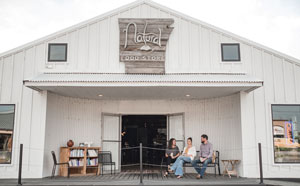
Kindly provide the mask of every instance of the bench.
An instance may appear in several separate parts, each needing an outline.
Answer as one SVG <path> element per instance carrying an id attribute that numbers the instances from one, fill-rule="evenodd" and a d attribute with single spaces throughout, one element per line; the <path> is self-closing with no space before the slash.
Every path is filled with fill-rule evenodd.
<path id="1" fill-rule="evenodd" d="M 213 160 L 212 162 L 207 165 L 207 169 L 209 167 L 213 167 L 214 169 L 214 173 L 216 177 L 216 171 L 217 173 L 216 169 L 218 168 L 218 172 L 220 176 L 221 175 L 220 172 L 220 161 L 219 159 L 220 155 L 219 151 L 214 151 Z M 167 158 L 163 157 L 161 163 L 161 173 L 163 176 L 163 168 L 165 165 L 165 159 Z M 191 163 L 184 163 L 183 167 L 193 167 Z M 196 154 L 195 158 L 199 158 L 199 151 L 197 151 L 197 156 Z M 198 163 L 198 164 L 202 169 L 203 164 L 204 163 Z M 182 152 L 181 153 L 182 155 Z M 171 164 L 172 166 L 172 163 Z"/>

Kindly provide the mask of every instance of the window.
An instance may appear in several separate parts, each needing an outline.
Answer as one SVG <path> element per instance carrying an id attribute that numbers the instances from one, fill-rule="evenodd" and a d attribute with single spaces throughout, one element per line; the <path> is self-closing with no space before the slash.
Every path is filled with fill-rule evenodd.
<path id="1" fill-rule="evenodd" d="M 272 105 L 272 120 L 273 132 L 274 154 L 274 159 L 275 163 L 300 163 L 300 144 L 299 146 L 300 138 L 300 105 Z"/>
<path id="2" fill-rule="evenodd" d="M 222 61 L 240 61 L 240 45 L 237 43 L 229 43 L 231 44 L 227 43 L 229 44 L 221 44 L 222 57 Z"/>
<path id="3" fill-rule="evenodd" d="M 15 106 L 13 105 L 0 105 L 0 164 L 9 164 L 11 163 L 12 149 L 12 144 L 13 134 L 14 124 Z"/>
<path id="4" fill-rule="evenodd" d="M 48 46 L 48 61 L 51 62 L 63 62 L 67 61 L 67 44 L 63 43 L 50 43 Z"/>

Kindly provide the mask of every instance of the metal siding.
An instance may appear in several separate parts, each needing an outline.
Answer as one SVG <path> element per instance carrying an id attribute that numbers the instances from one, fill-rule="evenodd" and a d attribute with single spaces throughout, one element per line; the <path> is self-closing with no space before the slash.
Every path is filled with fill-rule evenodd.
<path id="1" fill-rule="evenodd" d="M 80 28 L 78 32 L 79 32 L 78 45 L 78 57 L 77 55 L 78 61 L 78 69 L 76 69 L 84 72 L 87 71 L 88 67 L 88 62 L 89 64 L 88 57 L 88 27 L 82 27 L 84 28 Z"/>
<path id="2" fill-rule="evenodd" d="M 275 101 L 277 102 L 282 101 L 280 102 L 284 101 L 285 96 L 284 93 L 284 83 L 283 68 L 283 64 L 282 59 L 279 58 L 275 56 L 274 55 L 272 59 L 273 69 L 274 80 L 275 96 Z"/>
<path id="3" fill-rule="evenodd" d="M 89 69 L 97 69 L 98 57 L 98 52 L 99 38 L 100 36 L 98 34 L 99 24 L 98 22 L 89 26 L 88 49 L 88 53 Z"/>
<path id="4" fill-rule="evenodd" d="M 295 92 L 296 87 L 295 87 L 294 70 L 293 72 L 294 65 L 286 61 L 283 62 L 283 66 L 284 84 L 284 88 L 283 86 L 285 93 L 285 102 L 294 102 L 296 101 Z"/>
<path id="5" fill-rule="evenodd" d="M 299 84 L 300 78 L 300 65 L 294 65 L 294 69 L 295 73 L 294 72 L 295 80 L 295 84 L 296 98 L 297 102 L 300 102 L 300 82 Z"/>
<path id="6" fill-rule="evenodd" d="M 11 57 L 4 58 L 3 63 L 3 70 L 2 79 L 1 96 L 1 100 L 0 98 L 1 103 L 10 103 L 11 101 L 12 82 L 13 77 L 12 74 L 13 76 L 14 61 L 13 63 L 14 56 L 9 56 Z"/>

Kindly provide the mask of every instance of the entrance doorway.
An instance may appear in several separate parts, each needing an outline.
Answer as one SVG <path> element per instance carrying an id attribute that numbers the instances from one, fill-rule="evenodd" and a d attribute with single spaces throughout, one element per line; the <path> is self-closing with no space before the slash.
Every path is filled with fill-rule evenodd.
<path id="1" fill-rule="evenodd" d="M 163 150 L 143 149 L 143 163 L 147 164 L 151 164 L 158 165 L 161 163 L 161 159 L 164 155 L 164 149 L 166 148 L 167 140 L 167 115 L 122 115 L 122 129 L 121 138 L 122 144 L 121 163 L 122 165 L 137 164 L 139 163 L 139 148 L 131 149 L 129 147 L 137 147 L 141 142 L 144 147 L 148 147 L 157 148 Z M 122 149 L 127 148 L 129 149 Z"/>
<path id="2" fill-rule="evenodd" d="M 116 163 L 117 172 L 121 170 L 121 165 L 139 164 L 139 150 L 138 148 L 122 150 L 122 148 L 138 147 L 140 142 L 146 147 L 158 148 L 163 150 L 143 149 L 143 163 L 150 164 L 160 165 L 161 159 L 164 155 L 164 149 L 166 148 L 167 140 L 171 138 L 175 138 L 179 149 L 183 149 L 185 143 L 184 128 L 184 113 L 178 113 L 163 115 L 124 115 L 112 113 L 102 113 L 101 148 L 102 151 L 110 151 L 112 155 L 112 161 Z M 108 172 L 110 167 L 111 166 L 106 166 Z M 127 167 L 125 165 L 122 170 Z"/>

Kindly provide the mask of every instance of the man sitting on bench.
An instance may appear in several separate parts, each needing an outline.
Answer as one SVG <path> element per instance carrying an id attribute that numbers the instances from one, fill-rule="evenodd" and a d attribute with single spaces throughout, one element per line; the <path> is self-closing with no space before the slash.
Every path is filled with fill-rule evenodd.
<path id="1" fill-rule="evenodd" d="M 199 159 L 196 159 L 192 161 L 192 166 L 194 167 L 198 174 L 196 178 L 198 179 L 202 179 L 203 177 L 208 164 L 212 162 L 213 149 L 213 145 L 209 142 L 208 141 L 208 136 L 205 134 L 204 133 L 201 137 L 201 142 L 202 144 L 200 146 L 199 157 L 200 155 Z M 202 163 L 203 163 L 202 169 L 201 167 L 197 164 Z"/>

